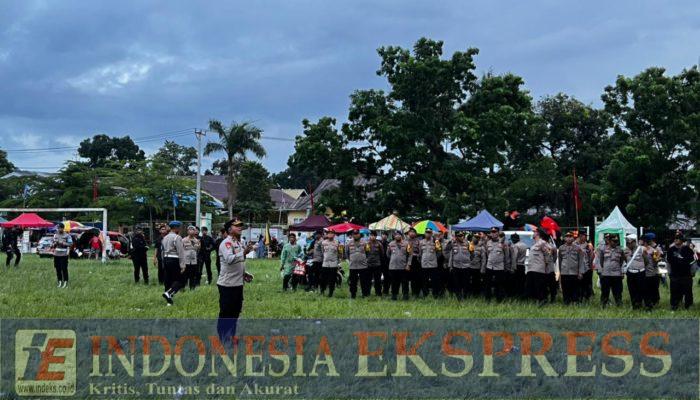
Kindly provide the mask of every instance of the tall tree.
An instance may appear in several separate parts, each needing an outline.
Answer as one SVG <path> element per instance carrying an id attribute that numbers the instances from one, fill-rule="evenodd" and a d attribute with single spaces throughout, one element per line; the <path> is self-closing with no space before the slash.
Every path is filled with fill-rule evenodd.
<path id="1" fill-rule="evenodd" d="M 229 127 L 225 126 L 219 121 L 215 120 L 211 120 L 209 124 L 209 129 L 217 133 L 218 137 L 218 142 L 209 142 L 205 147 L 204 154 L 208 155 L 219 152 L 225 153 L 227 168 L 227 182 L 228 192 L 227 201 L 229 216 L 233 217 L 233 210 L 237 195 L 237 181 L 242 163 L 247 160 L 248 153 L 251 153 L 257 157 L 261 158 L 266 156 L 266 152 L 260 141 L 263 131 L 250 122 L 245 122 L 239 123 L 233 122 Z"/>
<path id="2" fill-rule="evenodd" d="M 168 170 L 170 175 L 179 176 L 193 176 L 197 173 L 193 168 L 197 162 L 197 150 L 191 146 L 184 146 L 172 141 L 166 140 L 163 146 L 153 155 L 152 160 L 156 168 L 163 168 Z"/>
<path id="3" fill-rule="evenodd" d="M 15 166 L 8 160 L 7 156 L 7 152 L 3 150 L 0 150 L 0 177 L 5 175 L 15 170 Z"/>
<path id="4" fill-rule="evenodd" d="M 87 159 L 89 167 L 99 167 L 103 166 L 109 161 L 118 161 L 123 162 L 140 161 L 145 159 L 145 153 L 134 142 L 129 136 L 119 137 L 112 137 L 102 134 L 97 134 L 93 138 L 84 140 L 79 144 L 78 152 L 79 156 Z"/>
<path id="5" fill-rule="evenodd" d="M 272 189 L 272 183 L 269 172 L 261 163 L 253 161 L 246 161 L 241 164 L 239 177 L 237 181 L 238 189 L 238 195 L 236 204 L 234 209 L 240 216 L 246 216 L 252 220 L 259 220 L 265 218 L 273 207 L 269 191 Z"/>

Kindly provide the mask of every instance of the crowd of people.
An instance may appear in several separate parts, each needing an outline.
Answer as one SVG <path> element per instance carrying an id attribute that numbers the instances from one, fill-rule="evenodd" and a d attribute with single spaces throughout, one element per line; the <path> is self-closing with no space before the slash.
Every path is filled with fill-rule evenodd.
<path id="1" fill-rule="evenodd" d="M 650 232 L 642 236 L 638 244 L 635 236 L 626 236 L 624 248 L 618 235 L 607 235 L 596 249 L 584 232 L 568 232 L 559 246 L 542 228 L 533 233 L 534 243 L 528 248 L 515 233 L 507 239 L 503 232 L 494 227 L 487 233 L 455 232 L 451 239 L 444 234 L 427 229 L 421 236 L 412 227 L 406 235 L 397 231 L 390 240 L 387 232 L 371 232 L 367 240 L 355 230 L 343 246 L 335 237 L 335 233 L 318 231 L 305 249 L 297 243 L 296 235 L 290 234 L 281 254 L 280 267 L 283 277 L 283 290 L 295 290 L 302 282 L 308 292 L 316 290 L 331 297 L 344 274 L 340 261 L 347 260 L 349 273 L 348 285 L 351 298 L 370 296 L 373 288 L 375 296 L 386 296 L 394 300 L 432 296 L 438 299 L 450 294 L 460 300 L 470 297 L 482 297 L 488 300 L 522 299 L 544 304 L 556 301 L 560 290 L 564 305 L 591 301 L 594 293 L 593 277 L 597 272 L 600 289 L 600 304 L 608 307 L 611 297 L 617 307 L 622 305 L 623 282 L 626 278 L 632 307 L 652 310 L 659 302 L 660 275 L 659 264 L 663 261 L 668 265 L 672 310 L 682 305 L 687 309 L 693 304 L 692 281 L 698 261 L 691 245 L 679 232 L 665 252 L 656 241 L 656 235 Z M 300 261 L 308 257 L 304 266 Z"/>

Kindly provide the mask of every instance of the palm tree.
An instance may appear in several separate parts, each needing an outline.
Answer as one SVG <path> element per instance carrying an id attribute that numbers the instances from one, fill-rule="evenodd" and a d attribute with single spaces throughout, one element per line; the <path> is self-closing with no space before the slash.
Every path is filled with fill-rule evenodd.
<path id="1" fill-rule="evenodd" d="M 218 133 L 218 142 L 210 142 L 206 144 L 204 151 L 204 155 L 209 155 L 218 152 L 224 152 L 226 156 L 227 170 L 226 176 L 228 196 L 227 201 L 229 215 L 232 219 L 233 213 L 233 205 L 237 196 L 237 176 L 242 162 L 246 160 L 248 151 L 259 158 L 266 157 L 266 151 L 259 141 L 261 138 L 263 131 L 250 122 L 235 123 L 235 121 L 229 126 L 224 126 L 220 121 L 214 120 L 209 121 L 209 130 Z"/>

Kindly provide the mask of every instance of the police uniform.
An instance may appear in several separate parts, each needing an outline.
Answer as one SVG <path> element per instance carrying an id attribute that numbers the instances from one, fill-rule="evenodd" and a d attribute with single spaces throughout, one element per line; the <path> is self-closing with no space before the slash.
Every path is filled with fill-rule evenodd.
<path id="1" fill-rule="evenodd" d="M 477 296 L 481 295 L 483 290 L 482 281 L 483 281 L 482 272 L 485 266 L 486 259 L 485 252 L 485 247 L 483 243 L 477 239 L 476 242 L 469 243 L 470 259 L 468 268 L 466 272 L 467 278 L 467 284 L 465 290 L 467 296 Z"/>
<path id="2" fill-rule="evenodd" d="M 625 261 L 624 251 L 618 246 L 605 245 L 598 249 L 597 254 L 601 267 L 601 305 L 606 306 L 609 302 L 610 293 L 612 290 L 613 298 L 618 306 L 622 304 L 623 276 L 623 264 Z"/>
<path id="3" fill-rule="evenodd" d="M 441 244 L 437 240 L 425 238 L 419 241 L 419 255 L 421 262 L 421 268 L 423 279 L 421 285 L 426 296 L 429 286 L 434 298 L 440 297 L 442 294 L 442 283 L 441 270 L 438 269 L 438 257 L 442 250 Z"/>
<path id="4" fill-rule="evenodd" d="M 217 286 L 219 293 L 219 319 L 217 323 L 217 329 L 219 336 L 223 340 L 230 340 L 235 336 L 237 321 L 241 313 L 244 298 L 243 293 L 243 289 L 244 283 L 252 280 L 252 276 L 246 272 L 245 258 L 246 248 L 239 238 L 229 235 L 221 243 L 218 250 L 221 268 L 217 281 Z M 224 227 L 228 232 L 231 225 L 244 226 L 240 220 L 231 220 L 226 223 Z"/>
<path id="5" fill-rule="evenodd" d="M 9 267 L 13 258 L 13 256 L 15 260 L 14 265 L 16 268 L 20 262 L 21 258 L 21 253 L 18 244 L 18 238 L 21 231 L 19 228 L 15 227 L 6 229 L 3 235 L 2 243 L 7 256 L 6 261 L 6 267 Z"/>
<path id="6" fill-rule="evenodd" d="M 499 302 L 505 298 L 505 288 L 507 279 L 506 275 L 511 268 L 509 264 L 510 259 L 509 255 L 509 251 L 506 245 L 498 240 L 489 239 L 486 244 L 485 249 L 485 255 L 486 261 L 482 270 L 485 282 L 485 297 L 489 301 L 494 295 Z"/>
<path id="7" fill-rule="evenodd" d="M 328 288 L 328 297 L 332 297 L 336 286 L 336 279 L 339 267 L 340 243 L 334 239 L 332 240 L 326 239 L 321 242 L 322 257 L 320 290 L 322 294 L 324 293 L 326 288 Z"/>
<path id="8" fill-rule="evenodd" d="M 527 253 L 528 249 L 526 244 L 519 240 L 511 245 L 511 262 L 515 271 L 513 276 L 511 278 L 511 296 L 519 298 L 524 297 L 525 291 L 525 266 Z"/>
<path id="9" fill-rule="evenodd" d="M 560 275 L 560 280 L 562 291 L 563 303 L 568 304 L 579 301 L 579 279 L 581 279 L 586 269 L 586 265 L 584 259 L 584 254 L 578 245 L 572 242 L 571 244 L 565 243 L 559 247 L 558 255 Z"/>
<path id="10" fill-rule="evenodd" d="M 528 298 L 538 301 L 541 304 L 545 303 L 547 298 L 547 288 L 549 271 L 552 267 L 549 255 L 550 247 L 543 239 L 537 238 L 534 243 L 530 248 L 529 260 L 526 272 L 526 294 Z"/>
<path id="11" fill-rule="evenodd" d="M 383 253 L 382 254 L 382 292 L 385 296 L 390 294 L 391 280 L 391 275 L 389 269 L 389 258 L 387 255 L 387 251 L 390 241 L 383 237 L 380 242 L 382 246 Z"/>
<path id="12" fill-rule="evenodd" d="M 427 296 L 427 287 L 423 286 L 424 277 L 421 264 L 420 247 L 420 239 L 417 237 L 406 239 L 409 249 L 409 277 L 411 292 L 414 296 L 418 297 L 422 294 Z"/>
<path id="13" fill-rule="evenodd" d="M 369 273 L 367 257 L 368 245 L 361 239 L 352 238 L 345 244 L 345 255 L 349 263 L 349 289 L 351 298 L 356 298 L 357 293 L 358 281 L 359 281 L 362 297 L 366 297 L 370 295 L 371 289 L 371 277 Z"/>
<path id="14" fill-rule="evenodd" d="M 595 253 L 591 244 L 586 241 L 582 242 L 578 240 L 576 243 L 582 251 L 584 260 L 586 267 L 582 278 L 579 282 L 579 296 L 581 300 L 589 300 L 593 295 L 593 277 Z"/>
<path id="15" fill-rule="evenodd" d="M 444 252 L 447 258 L 447 262 L 448 268 L 451 274 L 453 285 L 453 292 L 456 296 L 458 300 L 462 300 L 469 294 L 468 290 L 469 284 L 468 280 L 469 276 L 468 273 L 471 263 L 472 254 L 469 250 L 469 244 L 463 240 L 455 239 L 447 244 Z M 463 233 L 458 236 L 463 238 Z"/>
<path id="16" fill-rule="evenodd" d="M 549 249 L 548 255 L 549 259 L 549 264 L 550 268 L 548 269 L 547 278 L 547 284 L 546 288 L 550 303 L 555 303 L 559 287 L 559 283 L 557 280 L 557 272 L 559 272 L 558 268 L 557 257 L 558 250 L 554 242 L 548 243 Z"/>
<path id="17" fill-rule="evenodd" d="M 631 247 L 629 245 L 625 250 L 625 255 L 627 260 L 626 267 L 626 271 L 627 285 L 633 309 L 638 309 L 643 306 L 645 277 L 646 271 L 646 267 L 649 262 L 648 256 L 643 246 L 637 246 L 635 242 L 630 241 Z"/>
<path id="18" fill-rule="evenodd" d="M 174 221 L 169 224 L 171 231 L 162 239 L 162 246 L 165 274 L 165 283 L 166 291 L 162 294 L 168 304 L 172 304 L 174 295 L 184 286 L 183 277 L 186 267 L 186 259 L 185 250 L 183 244 L 182 237 L 173 230 L 178 228 L 182 225 L 178 221 Z"/>
<path id="19" fill-rule="evenodd" d="M 144 283 L 148 286 L 149 278 L 147 256 L 148 247 L 144 235 L 140 232 L 136 232 L 133 236 L 131 242 L 131 256 L 134 269 L 134 277 L 135 283 L 138 283 L 140 278 L 140 274 L 142 271 Z"/>
<path id="20" fill-rule="evenodd" d="M 404 301 L 409 298 L 409 290 L 408 273 L 407 269 L 409 261 L 409 253 L 408 244 L 404 241 L 399 241 L 393 240 L 387 247 L 387 257 L 389 260 L 389 268 L 391 284 L 391 292 L 392 300 L 397 300 L 399 289 L 400 286 Z"/>
<path id="21" fill-rule="evenodd" d="M 307 267 L 307 291 L 311 291 L 320 286 L 321 274 L 321 266 L 323 262 L 323 254 L 322 239 L 314 237 L 314 240 L 309 245 L 307 252 L 307 254 L 311 256 L 311 263 Z"/>
<path id="22" fill-rule="evenodd" d="M 159 284 L 164 284 L 165 280 L 165 275 L 163 258 L 162 251 L 162 241 L 164 236 L 159 233 L 158 237 L 153 244 L 155 253 L 154 256 L 154 260 L 157 268 L 157 272 L 158 280 Z"/>
<path id="23" fill-rule="evenodd" d="M 370 239 L 367 243 L 367 261 L 370 278 L 374 287 L 376 296 L 382 296 L 383 291 L 382 282 L 383 269 L 382 268 L 384 259 L 386 256 L 384 247 L 380 241 L 375 239 L 374 240 L 370 238 Z M 388 273 L 386 278 L 388 282 Z"/>
<path id="24" fill-rule="evenodd" d="M 679 247 L 674 243 L 668 248 L 667 259 L 669 266 L 670 290 L 670 301 L 672 310 L 677 310 L 682 300 L 686 309 L 690 308 L 694 302 L 693 293 L 692 271 L 691 266 L 694 260 L 694 256 L 693 252 L 688 245 L 684 243 Z"/>
<path id="25" fill-rule="evenodd" d="M 198 283 L 197 274 L 199 270 L 198 265 L 198 253 L 201 246 L 199 240 L 195 237 L 186 236 L 182 241 L 185 251 L 185 260 L 186 267 L 184 275 L 184 281 L 189 284 L 189 289 L 194 289 Z"/>
<path id="26" fill-rule="evenodd" d="M 655 236 L 648 235 L 646 238 L 646 244 L 645 249 L 649 258 L 649 261 L 646 266 L 645 270 L 644 293 L 643 295 L 645 307 L 650 310 L 658 304 L 660 299 L 659 290 L 659 284 L 660 280 L 658 268 L 658 264 L 663 258 L 664 254 L 660 247 L 654 242 Z"/>
<path id="27" fill-rule="evenodd" d="M 215 249 L 216 244 L 213 238 L 208 234 L 201 234 L 200 243 L 199 257 L 198 261 L 199 263 L 198 267 L 197 282 L 198 286 L 200 283 L 202 273 L 206 270 L 207 284 L 210 284 L 212 281 L 211 256 L 211 252 Z"/>

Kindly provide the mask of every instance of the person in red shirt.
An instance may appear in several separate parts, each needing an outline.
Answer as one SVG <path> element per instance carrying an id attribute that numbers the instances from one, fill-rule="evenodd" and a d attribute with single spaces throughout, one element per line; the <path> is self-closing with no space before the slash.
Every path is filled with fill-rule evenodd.
<path id="1" fill-rule="evenodd" d="M 94 255 L 96 260 L 100 258 L 99 257 L 101 253 L 101 249 L 102 245 L 99 235 L 96 235 L 91 238 L 89 243 L 90 245 L 90 259 L 94 253 Z"/>

